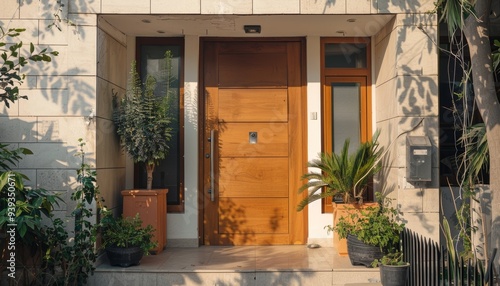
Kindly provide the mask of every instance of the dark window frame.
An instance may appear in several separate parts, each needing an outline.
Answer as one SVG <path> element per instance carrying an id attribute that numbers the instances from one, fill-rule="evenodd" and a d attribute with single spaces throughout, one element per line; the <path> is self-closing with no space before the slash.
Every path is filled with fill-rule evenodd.
<path id="1" fill-rule="evenodd" d="M 136 37 L 136 52 L 135 57 L 139 74 L 141 70 L 141 50 L 143 46 L 179 46 L 181 60 L 180 60 L 179 83 L 179 124 L 178 122 L 179 129 L 178 152 L 179 153 L 177 165 L 178 169 L 178 184 L 177 188 L 178 196 L 177 195 L 178 204 L 174 204 L 167 202 L 167 213 L 184 213 L 185 209 L 184 182 L 184 78 L 185 62 L 184 64 L 185 56 L 184 52 L 185 50 L 185 40 L 181 37 Z M 139 175 L 144 167 L 139 164 L 134 164 L 134 187 L 139 188 L 140 186 L 136 185 L 139 180 Z"/>

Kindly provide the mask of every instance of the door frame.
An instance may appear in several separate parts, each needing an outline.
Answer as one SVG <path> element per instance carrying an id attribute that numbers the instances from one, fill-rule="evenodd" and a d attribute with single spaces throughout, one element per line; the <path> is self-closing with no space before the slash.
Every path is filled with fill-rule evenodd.
<path id="1" fill-rule="evenodd" d="M 304 183 L 300 179 L 301 175 L 307 172 L 307 90 L 306 63 L 306 40 L 304 37 L 282 38 L 278 37 L 268 38 L 228 38 L 204 37 L 200 38 L 199 53 L 199 72 L 198 105 L 198 172 L 198 237 L 199 245 L 204 245 L 205 228 L 204 217 L 204 213 L 205 199 L 207 198 L 204 179 L 204 160 L 206 160 L 204 149 L 204 131 L 206 127 L 205 116 L 205 93 L 204 72 L 205 66 L 204 51 L 206 43 L 215 42 L 242 42 L 246 41 L 257 42 L 298 42 L 300 45 L 300 57 L 299 61 L 300 69 L 300 85 L 299 89 L 300 95 L 299 117 L 296 121 L 301 125 L 296 127 L 300 130 L 301 137 L 296 139 L 302 147 L 294 151 L 300 153 L 296 155 L 301 161 L 294 163 L 301 166 L 300 168 L 295 168 L 297 173 L 290 173 L 290 178 L 296 178 L 295 186 L 290 187 L 297 189 Z M 289 244 L 307 244 L 308 222 L 307 208 L 305 209 L 296 215 L 297 220 L 290 224 L 295 227 L 289 231 L 294 233 L 296 239 Z M 290 198 L 290 206 L 296 206 L 307 194 L 295 192 L 295 196 Z M 292 207 L 289 212 L 295 211 L 295 207 Z"/>

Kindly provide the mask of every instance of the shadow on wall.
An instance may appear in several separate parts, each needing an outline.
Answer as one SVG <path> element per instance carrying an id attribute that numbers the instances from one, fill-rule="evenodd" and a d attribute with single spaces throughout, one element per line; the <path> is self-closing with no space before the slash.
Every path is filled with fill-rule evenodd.
<path id="1" fill-rule="evenodd" d="M 53 58 L 50 63 L 41 62 L 37 63 L 31 63 L 23 68 L 22 72 L 27 75 L 24 85 L 31 89 L 37 89 L 35 93 L 31 91 L 21 90 L 22 95 L 28 94 L 28 98 L 35 98 L 39 92 L 46 100 L 50 100 L 55 108 L 60 108 L 60 112 L 84 115 L 88 115 L 95 107 L 92 103 L 95 99 L 95 88 L 81 77 L 76 76 L 68 77 L 64 75 L 85 75 L 92 71 L 77 67 L 63 70 L 67 65 L 66 61 L 71 61 L 70 50 L 63 49 L 71 36 L 67 30 L 71 30 L 72 35 L 80 39 L 86 39 L 85 29 L 76 25 L 84 21 L 80 14 L 72 13 L 69 20 L 68 11 L 87 11 L 95 0 L 59 1 L 48 1 L 26 0 L 21 2 L 19 9 L 38 11 L 40 19 L 49 19 L 44 22 L 45 27 L 32 29 L 28 26 L 25 32 L 21 34 L 20 38 L 25 44 L 31 42 L 35 44 L 36 49 L 45 49 L 60 52 L 59 56 Z M 0 26 L 5 29 L 22 27 L 13 26 L 10 20 L 0 22 Z M 56 46 L 52 44 L 56 41 L 58 36 L 65 42 L 61 45 L 58 41 Z M 51 110 L 39 110 L 45 115 L 51 115 Z M 67 46 L 75 51 L 78 46 Z M 3 112 L 7 112 L 4 107 Z"/>
<path id="2" fill-rule="evenodd" d="M 59 194 L 64 201 L 60 205 L 55 211 L 55 216 L 63 218 L 70 215 L 75 206 L 70 204 L 74 203 L 70 198 L 71 194 L 77 186 L 76 177 L 76 170 L 81 164 L 80 158 L 76 156 L 78 152 L 78 138 L 75 138 L 74 142 L 64 142 L 60 140 L 51 141 L 47 139 L 57 137 L 57 130 L 54 130 L 54 125 L 49 125 L 43 133 L 37 132 L 37 123 L 34 121 L 26 121 L 16 118 L 0 117 L 0 121 L 9 121 L 7 122 L 2 122 L 0 129 L 0 142 L 14 146 L 24 147 L 29 149 L 34 153 L 31 155 L 24 155 L 15 169 L 26 175 L 30 179 L 25 181 L 25 185 L 34 188 L 42 188 Z M 67 225 L 68 230 L 72 230 L 72 225 Z M 89 160 L 85 163 L 93 164 L 93 160 Z"/>

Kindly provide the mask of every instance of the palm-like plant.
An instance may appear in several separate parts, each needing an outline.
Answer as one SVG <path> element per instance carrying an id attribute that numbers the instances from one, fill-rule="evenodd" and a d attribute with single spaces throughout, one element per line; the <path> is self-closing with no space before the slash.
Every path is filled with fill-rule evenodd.
<path id="1" fill-rule="evenodd" d="M 308 167 L 318 168 L 320 172 L 310 172 L 305 174 L 300 178 L 309 180 L 299 189 L 299 193 L 309 189 L 309 195 L 301 201 L 297 207 L 299 212 L 308 204 L 319 199 L 341 195 L 344 202 L 348 203 L 356 201 L 362 205 L 364 192 L 372 175 L 379 171 L 380 167 L 379 163 L 381 154 L 377 140 L 378 136 L 378 131 L 371 140 L 361 144 L 354 153 L 349 154 L 350 139 L 346 139 L 340 153 L 324 153 L 320 154 L 319 158 L 308 163 Z"/>

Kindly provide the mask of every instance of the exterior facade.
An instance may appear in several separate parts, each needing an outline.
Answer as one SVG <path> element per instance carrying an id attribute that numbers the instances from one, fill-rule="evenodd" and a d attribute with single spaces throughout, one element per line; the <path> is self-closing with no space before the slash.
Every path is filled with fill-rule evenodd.
<path id="1" fill-rule="evenodd" d="M 161 178 L 174 177 L 174 183 L 164 183 L 170 188 L 167 221 L 168 247 L 228 244 L 332 244 L 332 235 L 323 228 L 334 221 L 327 202 L 316 201 L 300 213 L 294 209 L 300 199 L 297 190 L 301 186 L 300 176 L 307 171 L 307 161 L 314 159 L 319 152 L 335 149 L 348 136 L 353 142 L 369 139 L 375 130 L 380 130 L 380 143 L 387 151 L 381 172 L 373 187 L 395 199 L 409 228 L 435 240 L 439 240 L 440 203 L 439 174 L 438 37 L 438 17 L 427 12 L 434 9 L 433 1 L 345 0 L 278 0 L 177 1 L 165 0 L 104 0 L 64 1 L 61 12 L 55 0 L 29 1 L 7 0 L 0 12 L 1 27 L 28 29 L 22 36 L 23 41 L 61 53 L 50 64 L 30 65 L 22 92 L 30 97 L 2 110 L 0 141 L 29 148 L 35 153 L 20 162 L 20 169 L 31 178 L 31 185 L 62 192 L 67 199 L 74 186 L 79 160 L 72 155 L 77 151 L 78 138 L 84 138 L 88 161 L 97 169 L 99 186 L 107 206 L 121 213 L 122 207 L 121 190 L 137 187 L 141 172 L 121 150 L 112 122 L 112 97 L 124 95 L 131 62 L 137 60 L 148 71 L 158 65 L 158 58 L 150 55 L 173 49 L 173 67 L 177 72 L 174 79 L 178 95 L 178 125 L 175 154 Z M 407 181 L 407 135 L 426 136 L 430 139 L 432 164 L 431 182 Z M 67 205 L 56 212 L 62 217 L 70 215 L 72 206 Z M 57 22 L 54 13 L 69 21 Z M 46 28 L 55 21 L 60 29 Z"/>

